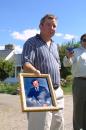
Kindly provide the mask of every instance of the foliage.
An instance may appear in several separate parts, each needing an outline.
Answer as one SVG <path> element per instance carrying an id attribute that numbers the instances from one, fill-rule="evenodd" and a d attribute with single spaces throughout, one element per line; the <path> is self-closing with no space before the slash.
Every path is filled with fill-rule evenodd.
<path id="1" fill-rule="evenodd" d="M 65 95 L 73 94 L 72 93 L 72 84 L 67 84 L 66 87 L 62 87 L 64 94 Z"/>
<path id="2" fill-rule="evenodd" d="M 13 62 L 8 61 L 1 59 L 0 60 L 0 80 L 2 81 L 7 78 L 7 77 L 12 76 L 13 72 L 14 72 L 13 69 Z"/>
<path id="3" fill-rule="evenodd" d="M 14 84 L 12 84 L 8 83 L 10 84 L 6 83 L 0 82 L 0 93 L 1 93 L 14 94 L 12 95 L 18 94 L 18 90 L 19 84 L 18 83 Z"/>
<path id="4" fill-rule="evenodd" d="M 68 75 L 66 78 L 67 79 L 61 79 L 61 85 L 62 87 L 66 87 L 67 85 L 72 84 L 72 79 L 73 81 L 72 75 Z"/>
<path id="5" fill-rule="evenodd" d="M 62 45 L 59 47 L 59 53 L 61 64 L 61 76 L 62 78 L 66 78 L 66 76 L 71 74 L 71 70 L 70 67 L 66 68 L 64 67 L 63 63 L 63 59 L 66 54 L 66 48 L 69 46 L 66 44 Z"/>
<path id="6" fill-rule="evenodd" d="M 64 92 L 64 94 L 72 94 L 72 83 L 73 79 L 72 75 L 68 75 L 66 78 L 66 79 L 61 80 L 61 85 Z"/>

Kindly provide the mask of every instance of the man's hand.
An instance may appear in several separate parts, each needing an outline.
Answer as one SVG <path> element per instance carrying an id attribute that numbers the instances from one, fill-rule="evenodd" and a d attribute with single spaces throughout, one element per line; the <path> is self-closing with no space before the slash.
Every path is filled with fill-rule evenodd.
<path id="1" fill-rule="evenodd" d="M 35 70 L 34 73 L 38 75 L 42 75 L 41 74 L 39 70 Z"/>
<path id="2" fill-rule="evenodd" d="M 43 104 L 43 107 L 49 106 L 47 104 Z"/>
<path id="3" fill-rule="evenodd" d="M 69 58 L 73 57 L 74 53 L 67 51 L 66 54 L 67 58 Z"/>

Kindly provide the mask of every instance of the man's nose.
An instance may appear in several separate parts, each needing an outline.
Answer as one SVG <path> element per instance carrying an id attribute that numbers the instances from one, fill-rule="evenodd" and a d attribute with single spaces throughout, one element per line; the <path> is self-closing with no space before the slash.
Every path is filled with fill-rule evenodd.
<path id="1" fill-rule="evenodd" d="M 55 30 L 57 29 L 53 26 L 51 26 L 51 30 Z"/>

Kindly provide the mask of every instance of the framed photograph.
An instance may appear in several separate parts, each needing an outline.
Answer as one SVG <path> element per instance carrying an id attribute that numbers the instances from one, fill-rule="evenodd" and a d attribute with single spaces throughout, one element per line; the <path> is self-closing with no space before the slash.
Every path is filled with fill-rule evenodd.
<path id="1" fill-rule="evenodd" d="M 27 73 L 20 73 L 19 78 L 20 76 L 20 93 L 21 101 L 22 111 L 25 112 L 31 112 L 46 111 L 51 111 L 58 110 L 57 104 L 56 102 L 56 98 L 52 83 L 50 76 L 51 75 L 46 74 L 36 75 L 37 74 Z"/>

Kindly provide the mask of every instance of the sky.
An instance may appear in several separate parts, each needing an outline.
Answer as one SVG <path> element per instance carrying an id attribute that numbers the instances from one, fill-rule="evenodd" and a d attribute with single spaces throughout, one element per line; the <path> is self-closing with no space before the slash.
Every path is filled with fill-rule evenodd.
<path id="1" fill-rule="evenodd" d="M 4 46 L 7 44 L 14 44 L 18 53 L 21 53 L 23 46 L 23 45 L 27 39 L 36 34 L 39 33 L 39 23 L 41 18 L 48 13 L 56 15 L 58 19 L 58 24 L 55 36 L 53 38 L 54 41 L 59 44 L 64 44 L 64 43 L 72 40 L 79 41 L 81 35 L 85 33 L 86 33 L 86 26 L 85 28 L 86 22 L 86 0 L 0 0 L 0 49 L 4 49 Z"/>

